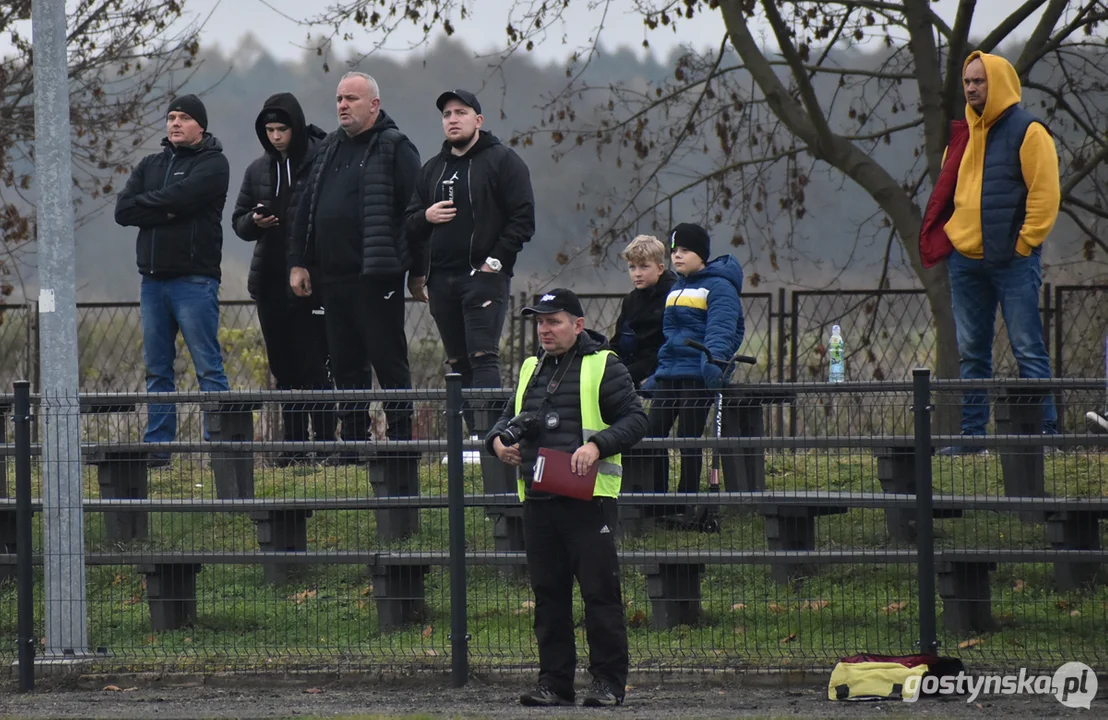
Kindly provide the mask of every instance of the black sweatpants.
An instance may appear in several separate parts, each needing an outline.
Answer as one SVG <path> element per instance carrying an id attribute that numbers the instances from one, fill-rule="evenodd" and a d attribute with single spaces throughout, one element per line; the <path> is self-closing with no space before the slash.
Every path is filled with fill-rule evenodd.
<path id="1" fill-rule="evenodd" d="M 497 388 L 501 387 L 500 340 L 508 305 L 510 278 L 502 273 L 479 272 L 455 274 L 431 271 L 428 281 L 430 311 L 438 329 L 452 370 L 462 375 L 463 387 L 486 388 Z M 499 416 L 501 408 L 491 406 L 483 408 L 466 408 L 465 419 L 472 433 L 484 435 Z"/>
<path id="2" fill-rule="evenodd" d="M 323 286 L 323 295 L 328 343 L 335 386 L 340 389 L 372 389 L 372 372 L 376 374 L 381 389 L 409 389 L 411 384 L 404 320 L 405 306 L 403 277 L 328 283 Z M 369 439 L 369 403 L 342 403 L 339 414 L 342 421 L 342 439 L 348 441 L 365 441 Z M 411 401 L 391 401 L 383 404 L 388 427 L 387 438 L 397 440 L 411 439 L 412 407 Z"/>
<path id="3" fill-rule="evenodd" d="M 286 280 L 281 276 L 279 285 L 263 286 L 256 301 L 257 311 L 266 350 L 269 367 L 277 390 L 324 390 L 332 387 L 329 377 L 326 326 L 322 308 L 305 301 L 290 298 Z M 285 403 L 282 407 L 283 440 L 295 442 L 312 440 L 312 431 L 317 441 L 333 441 L 336 427 L 334 409 L 321 404 Z"/>
<path id="4" fill-rule="evenodd" d="M 694 438 L 702 436 L 706 426 L 708 416 L 707 409 L 714 403 L 715 393 L 707 389 L 701 380 L 693 379 L 665 380 L 660 378 L 653 393 L 649 413 L 649 437 L 658 438 L 668 437 L 673 426 L 677 422 L 677 438 Z M 695 493 L 699 489 L 703 466 L 703 454 L 701 448 L 681 448 L 681 464 L 678 493 Z M 639 451 L 652 459 L 654 493 L 664 493 L 668 491 L 670 473 L 669 452 L 664 449 Z M 657 513 L 680 512 L 684 508 L 667 508 L 655 505 Z"/>
<path id="5" fill-rule="evenodd" d="M 524 531 L 528 569 L 535 598 L 534 628 L 538 644 L 540 665 L 539 684 L 547 685 L 566 698 L 575 698 L 573 685 L 576 661 L 572 590 L 574 576 L 579 583 L 585 610 L 585 627 L 589 650 L 589 671 L 592 676 L 622 690 L 626 684 L 629 665 L 629 653 L 616 542 L 618 504 L 615 498 L 595 498 L 589 501 L 558 497 L 547 500 L 527 500 L 524 504 Z"/>

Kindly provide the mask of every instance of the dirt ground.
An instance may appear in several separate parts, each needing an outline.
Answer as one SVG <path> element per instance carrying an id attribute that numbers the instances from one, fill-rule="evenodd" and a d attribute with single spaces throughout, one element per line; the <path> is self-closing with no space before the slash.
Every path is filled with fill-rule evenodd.
<path id="1" fill-rule="evenodd" d="M 472 679 L 465 688 L 451 689 L 448 677 L 429 676 L 401 681 L 372 678 L 272 678 L 256 675 L 197 678 L 84 678 L 61 682 L 43 679 L 33 695 L 18 695 L 13 680 L 0 679 L 0 717 L 103 718 L 246 718 L 357 716 L 460 718 L 573 718 L 601 714 L 624 718 L 769 718 L 1000 717 L 1104 717 L 1108 706 L 1108 693 L 1102 692 L 1093 700 L 1091 711 L 1067 709 L 1050 696 L 982 696 L 967 705 L 964 698 L 927 699 L 916 703 L 839 703 L 826 700 L 826 676 L 785 683 L 765 679 L 747 683 L 740 676 L 706 682 L 675 679 L 642 678 L 630 687 L 624 707 L 612 709 L 563 708 L 534 710 L 517 705 L 518 692 L 527 686 L 526 678 Z"/>

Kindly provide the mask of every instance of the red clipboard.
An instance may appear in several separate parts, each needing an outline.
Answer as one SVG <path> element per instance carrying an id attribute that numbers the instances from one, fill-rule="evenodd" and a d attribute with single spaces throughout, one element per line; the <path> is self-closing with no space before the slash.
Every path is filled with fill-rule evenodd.
<path id="1" fill-rule="evenodd" d="M 595 463 L 585 476 L 576 475 L 571 468 L 572 453 L 564 452 L 540 447 L 535 464 L 535 472 L 531 486 L 533 490 L 589 501 L 593 498 L 599 462 Z"/>

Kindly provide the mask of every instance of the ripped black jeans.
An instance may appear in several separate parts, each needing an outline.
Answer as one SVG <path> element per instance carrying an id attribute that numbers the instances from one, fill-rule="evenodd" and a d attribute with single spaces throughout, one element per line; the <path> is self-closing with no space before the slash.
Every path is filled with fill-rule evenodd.
<path id="1" fill-rule="evenodd" d="M 500 341 L 507 310 L 511 278 L 503 273 L 479 272 L 458 274 L 432 271 L 428 281 L 430 311 L 439 331 L 451 370 L 462 375 L 463 387 L 484 388 L 501 388 Z M 500 413 L 500 407 L 480 406 L 470 403 L 465 412 L 465 419 L 472 433 L 484 435 Z"/>

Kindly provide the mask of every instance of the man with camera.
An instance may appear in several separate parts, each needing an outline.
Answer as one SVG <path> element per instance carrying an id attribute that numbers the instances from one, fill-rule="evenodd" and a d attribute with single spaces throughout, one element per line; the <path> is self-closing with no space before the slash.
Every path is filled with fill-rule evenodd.
<path id="1" fill-rule="evenodd" d="M 585 706 L 609 706 L 623 704 L 629 658 L 616 540 L 618 517 L 617 499 L 623 479 L 619 456 L 644 438 L 649 425 L 628 371 L 607 346 L 606 338 L 586 328 L 579 299 L 568 289 L 554 289 L 543 295 L 537 304 L 523 309 L 522 314 L 536 316 L 543 353 L 524 362 L 513 406 L 507 408 L 486 439 L 486 447 L 505 463 L 522 468 L 518 494 L 524 503 L 524 531 L 529 574 L 536 601 L 534 627 L 539 648 L 540 669 L 537 687 L 521 695 L 520 703 L 531 707 L 575 704 L 574 678 L 576 658 L 571 587 L 576 576 L 585 606 L 585 624 L 590 653 L 589 671 L 594 680 L 582 699 Z M 555 472 L 559 454 L 561 450 L 562 474 L 594 484 L 590 500 L 542 491 L 536 486 Z"/>

